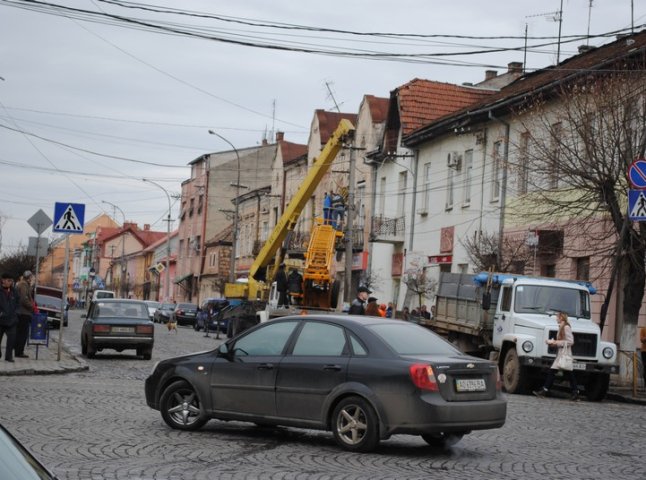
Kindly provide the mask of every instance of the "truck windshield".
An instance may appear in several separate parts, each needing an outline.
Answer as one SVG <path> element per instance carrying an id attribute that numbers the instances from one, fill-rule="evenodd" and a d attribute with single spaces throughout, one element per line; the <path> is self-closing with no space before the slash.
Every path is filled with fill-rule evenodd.
<path id="1" fill-rule="evenodd" d="M 514 307 L 514 311 L 518 313 L 549 313 L 558 311 L 562 311 L 568 314 L 568 316 L 590 319 L 590 304 L 588 291 L 569 288 L 548 286 L 524 285 L 518 285 L 516 289 Z"/>

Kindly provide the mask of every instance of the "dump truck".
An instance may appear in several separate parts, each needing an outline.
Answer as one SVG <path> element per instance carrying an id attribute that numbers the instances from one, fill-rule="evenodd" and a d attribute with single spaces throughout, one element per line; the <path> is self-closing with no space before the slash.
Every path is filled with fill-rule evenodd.
<path id="1" fill-rule="evenodd" d="M 557 354 L 557 348 L 546 344 L 546 340 L 555 339 L 558 331 L 557 312 L 567 312 L 574 336 L 573 354 L 575 374 L 588 399 L 595 401 L 603 399 L 608 391 L 610 374 L 618 373 L 617 347 L 614 343 L 602 341 L 599 325 L 592 321 L 590 295 L 596 293 L 596 289 L 588 282 L 497 273 L 461 274 L 443 272 L 440 276 L 436 298 L 434 318 L 424 321 L 424 325 L 439 333 L 465 352 L 497 361 L 505 390 L 510 393 L 527 393 L 543 384 L 544 374 L 551 366 Z"/>

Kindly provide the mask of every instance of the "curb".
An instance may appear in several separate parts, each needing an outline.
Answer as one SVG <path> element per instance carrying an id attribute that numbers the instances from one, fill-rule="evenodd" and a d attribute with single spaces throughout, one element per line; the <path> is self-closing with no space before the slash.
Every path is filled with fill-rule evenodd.
<path id="1" fill-rule="evenodd" d="M 646 398 L 636 398 L 634 397 L 612 392 L 608 392 L 606 395 L 606 400 L 612 400 L 617 402 L 633 404 L 642 405 L 646 405 Z"/>

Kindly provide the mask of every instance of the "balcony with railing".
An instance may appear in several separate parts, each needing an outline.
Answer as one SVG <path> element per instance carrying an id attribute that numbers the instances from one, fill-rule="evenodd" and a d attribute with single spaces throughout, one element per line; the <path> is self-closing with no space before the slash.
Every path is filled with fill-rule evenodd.
<path id="1" fill-rule="evenodd" d="M 372 217 L 372 226 L 370 236 L 370 242 L 389 243 L 395 244 L 404 242 L 405 230 L 405 219 L 403 216 L 395 218 L 390 218 L 382 216 Z"/>

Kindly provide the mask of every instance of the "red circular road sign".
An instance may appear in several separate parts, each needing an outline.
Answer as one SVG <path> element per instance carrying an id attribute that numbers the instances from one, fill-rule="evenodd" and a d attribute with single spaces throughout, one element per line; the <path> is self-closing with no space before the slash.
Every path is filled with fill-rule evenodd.
<path id="1" fill-rule="evenodd" d="M 628 173 L 629 180 L 633 188 L 638 189 L 646 189 L 646 159 L 637 159 L 629 166 Z"/>

